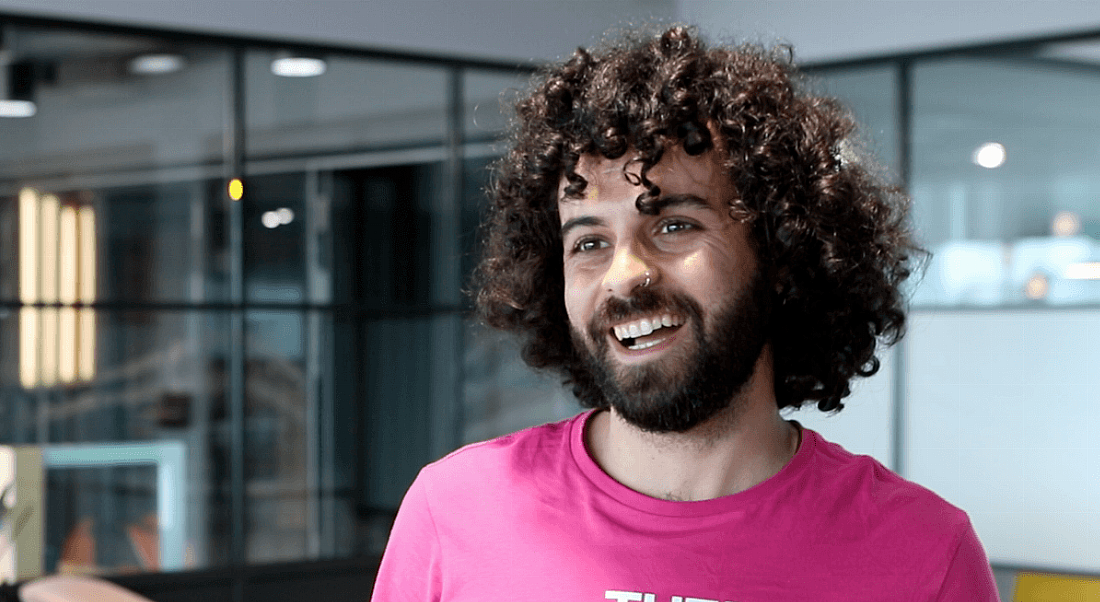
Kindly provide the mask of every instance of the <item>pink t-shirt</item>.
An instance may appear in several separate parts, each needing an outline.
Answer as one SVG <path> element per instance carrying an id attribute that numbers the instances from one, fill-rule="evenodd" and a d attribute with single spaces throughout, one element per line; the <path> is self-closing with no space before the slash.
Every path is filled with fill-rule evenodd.
<path id="1" fill-rule="evenodd" d="M 494 440 L 467 446 L 424 468 L 406 494 L 382 560 L 372 599 L 377 602 L 417 601 L 476 602 L 509 601 L 552 602 L 717 602 L 996 601 L 997 594 L 988 561 L 966 515 L 928 490 L 900 478 L 870 457 L 854 455 L 807 429 L 795 457 L 773 477 L 745 491 L 708 501 L 678 502 L 652 498 L 625 487 L 606 475 L 589 456 L 582 439 L 589 411 L 567 421 L 535 427 Z"/>

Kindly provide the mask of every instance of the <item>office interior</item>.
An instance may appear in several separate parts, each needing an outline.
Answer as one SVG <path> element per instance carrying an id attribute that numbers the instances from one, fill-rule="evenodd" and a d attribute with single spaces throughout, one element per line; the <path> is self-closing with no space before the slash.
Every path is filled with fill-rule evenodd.
<path id="1" fill-rule="evenodd" d="M 13 554 L 19 539 L 6 511 L 0 559 L 32 563 L 36 572 L 99 575 L 158 601 L 367 598 L 396 508 L 418 468 L 462 445 L 575 414 L 579 408 L 556 378 L 524 367 L 513 341 L 476 323 L 464 291 L 479 248 L 478 226 L 490 164 L 502 151 L 509 102 L 546 57 L 490 57 L 320 41 L 7 12 L 0 10 L 0 447 L 36 450 L 41 470 L 41 543 L 28 560 Z M 1057 31 L 805 61 L 806 87 L 841 98 L 865 127 L 850 150 L 872 154 L 912 194 L 913 225 L 931 256 L 910 288 L 911 320 L 906 339 L 885 354 L 881 372 L 857 383 L 844 411 L 834 416 L 803 409 L 790 417 L 932 489 L 969 513 L 991 559 L 1003 600 L 1019 600 L 1041 574 L 1084 585 L 1100 578 L 1100 376 L 1100 20 Z M 562 50 L 579 42 L 561 31 Z"/>

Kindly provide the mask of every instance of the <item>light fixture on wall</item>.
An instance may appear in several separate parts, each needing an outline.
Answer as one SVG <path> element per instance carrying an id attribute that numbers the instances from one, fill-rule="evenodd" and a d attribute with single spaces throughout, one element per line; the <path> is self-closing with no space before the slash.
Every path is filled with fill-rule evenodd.
<path id="1" fill-rule="evenodd" d="M 327 69 L 326 61 L 317 57 L 283 51 L 277 54 L 271 65 L 271 70 L 273 74 L 284 77 L 314 77 L 324 74 Z"/>

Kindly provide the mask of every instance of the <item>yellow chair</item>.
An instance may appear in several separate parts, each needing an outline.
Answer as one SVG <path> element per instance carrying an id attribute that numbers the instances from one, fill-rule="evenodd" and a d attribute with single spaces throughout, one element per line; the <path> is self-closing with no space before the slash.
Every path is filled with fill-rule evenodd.
<path id="1" fill-rule="evenodd" d="M 1018 574 L 1012 602 L 1100 602 L 1100 578 L 1052 574 L 1024 572 Z"/>

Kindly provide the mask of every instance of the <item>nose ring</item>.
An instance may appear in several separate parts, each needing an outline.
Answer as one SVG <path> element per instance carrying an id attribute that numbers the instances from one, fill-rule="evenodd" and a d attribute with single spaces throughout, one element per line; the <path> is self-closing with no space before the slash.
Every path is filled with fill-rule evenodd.
<path id="1" fill-rule="evenodd" d="M 646 278 L 645 281 L 642 286 L 643 288 L 648 287 L 651 282 L 651 279 L 649 270 L 647 270 L 645 274 Z"/>

